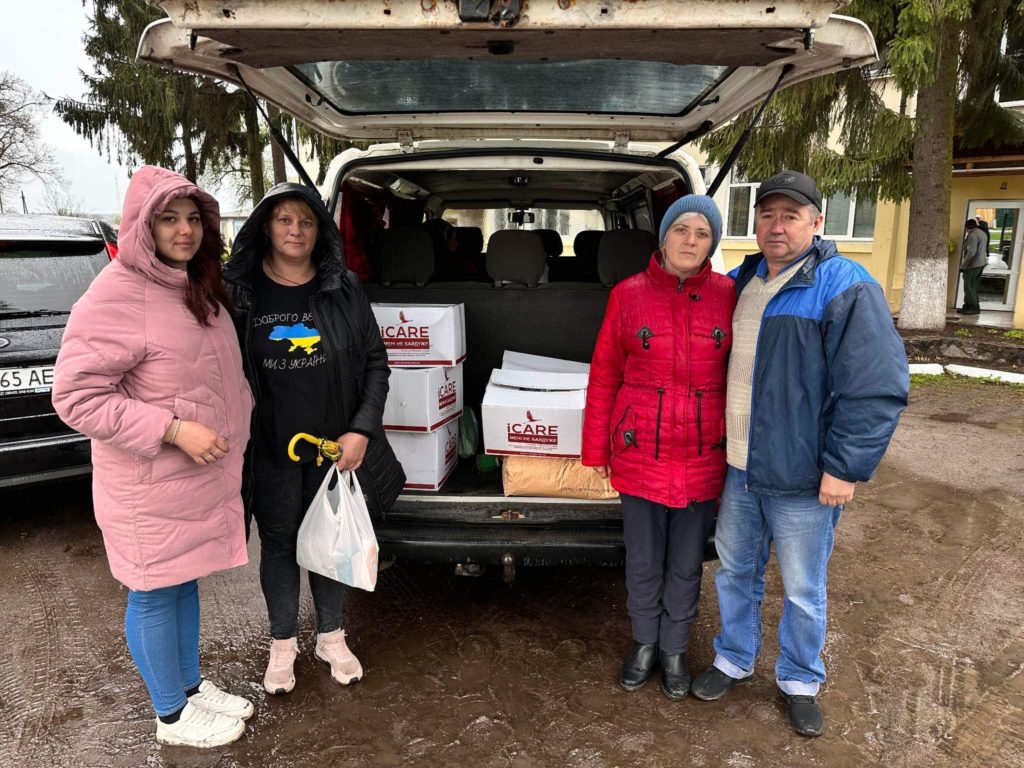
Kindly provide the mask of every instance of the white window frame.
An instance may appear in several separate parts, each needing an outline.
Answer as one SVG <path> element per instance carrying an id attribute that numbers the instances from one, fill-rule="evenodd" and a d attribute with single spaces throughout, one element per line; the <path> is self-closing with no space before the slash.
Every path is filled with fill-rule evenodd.
<path id="1" fill-rule="evenodd" d="M 746 182 L 742 181 L 734 182 L 732 172 L 727 189 L 724 208 L 726 216 L 724 239 L 735 240 L 755 240 L 754 198 L 759 182 Z M 750 207 L 748 213 L 748 230 L 746 235 L 736 235 L 730 234 L 730 223 L 728 219 L 731 209 L 731 201 L 734 188 L 746 187 L 750 188 Z M 869 242 L 874 239 L 874 222 L 872 222 L 872 235 L 853 237 L 853 229 L 859 196 L 855 193 L 850 196 L 850 203 L 846 227 L 842 234 L 824 234 L 824 220 L 822 226 L 821 233 L 823 237 L 842 241 Z M 822 213 L 827 216 L 828 198 L 824 198 Z M 876 219 L 877 217 L 877 200 L 876 202 Z"/>

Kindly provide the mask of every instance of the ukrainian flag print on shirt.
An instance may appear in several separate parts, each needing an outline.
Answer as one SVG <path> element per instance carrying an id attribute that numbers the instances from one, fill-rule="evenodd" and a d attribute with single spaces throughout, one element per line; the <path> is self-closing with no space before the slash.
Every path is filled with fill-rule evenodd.
<path id="1" fill-rule="evenodd" d="M 320 333 L 314 328 L 307 327 L 304 323 L 300 322 L 293 325 L 285 326 L 278 325 L 274 326 L 269 336 L 270 341 L 286 341 L 291 342 L 287 352 L 293 352 L 301 348 L 308 356 L 316 351 L 321 338 Z"/>

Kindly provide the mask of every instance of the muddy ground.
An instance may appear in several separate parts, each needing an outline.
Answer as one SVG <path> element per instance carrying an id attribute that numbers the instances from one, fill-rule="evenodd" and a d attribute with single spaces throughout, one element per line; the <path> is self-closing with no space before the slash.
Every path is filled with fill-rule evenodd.
<path id="1" fill-rule="evenodd" d="M 630 642 L 622 574 L 612 569 L 522 569 L 510 587 L 493 571 L 479 578 L 456 577 L 447 569 L 398 563 L 382 573 L 376 594 L 353 593 L 347 605 L 347 629 L 367 671 L 363 683 L 339 688 L 310 657 L 312 622 L 306 602 L 297 689 L 289 697 L 266 698 L 259 687 L 267 640 L 255 566 L 208 578 L 202 585 L 204 670 L 228 688 L 252 697 L 258 709 L 243 740 L 221 750 L 201 751 L 157 746 L 147 697 L 129 658 L 122 635 L 124 592 L 109 576 L 83 483 L 0 496 L 0 603 L 5 634 L 0 650 L 0 767 L 173 766 L 263 767 L 314 766 L 678 766 L 1018 766 L 1024 763 L 1024 395 L 1020 388 L 960 381 L 920 385 L 875 481 L 861 488 L 843 516 L 830 571 L 829 680 L 822 693 L 827 733 L 815 741 L 791 733 L 771 677 L 781 596 L 777 571 L 771 568 L 764 613 L 768 630 L 755 681 L 716 703 L 667 701 L 655 682 L 632 694 L 618 689 L 615 671 Z M 693 671 L 710 663 L 717 616 L 712 564 L 708 564 L 690 655 Z"/>

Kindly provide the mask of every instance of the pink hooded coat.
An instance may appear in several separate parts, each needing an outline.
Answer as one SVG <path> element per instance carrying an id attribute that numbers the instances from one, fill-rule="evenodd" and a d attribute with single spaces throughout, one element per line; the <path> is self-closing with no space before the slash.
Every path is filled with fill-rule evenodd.
<path id="1" fill-rule="evenodd" d="M 57 413 L 69 426 L 92 438 L 94 509 L 113 576 L 132 590 L 148 590 L 175 585 L 248 562 L 240 491 L 243 454 L 248 438 L 253 399 L 243 373 L 240 352 L 230 313 L 223 307 L 208 327 L 201 326 L 183 303 L 187 274 L 157 260 L 151 228 L 156 215 L 174 198 L 188 196 L 198 204 L 205 226 L 219 226 L 218 202 L 179 174 L 146 165 L 133 176 L 126 195 L 119 238 L 119 256 L 105 268 L 74 307 L 69 319 L 55 369 L 52 399 Z M 179 448 L 161 442 L 174 416 L 204 424 L 229 439 L 229 454 L 211 465 L 198 465 Z"/>

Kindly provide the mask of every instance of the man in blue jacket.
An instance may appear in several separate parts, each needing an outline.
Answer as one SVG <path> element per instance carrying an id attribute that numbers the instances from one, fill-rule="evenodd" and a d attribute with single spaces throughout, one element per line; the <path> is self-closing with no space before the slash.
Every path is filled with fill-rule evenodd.
<path id="1" fill-rule="evenodd" d="M 762 182 L 755 196 L 755 230 L 760 252 L 749 257 L 732 273 L 738 294 L 728 375 L 726 418 L 728 471 L 715 535 L 721 565 L 716 575 L 722 630 L 714 640 L 715 662 L 695 679 L 691 691 L 702 700 L 720 699 L 735 685 L 750 680 L 761 645 L 761 612 L 765 568 L 773 544 L 783 580 L 785 600 L 779 631 L 780 654 L 774 667 L 778 689 L 788 704 L 789 724 L 802 735 L 817 736 L 824 730 L 816 693 L 826 674 L 821 656 L 826 634 L 826 571 L 842 506 L 853 498 L 856 482 L 869 480 L 881 459 L 907 401 L 909 382 L 907 358 L 880 287 L 861 266 L 837 253 L 835 243 L 815 235 L 823 222 L 821 196 L 813 179 L 801 173 L 784 171 Z"/>

